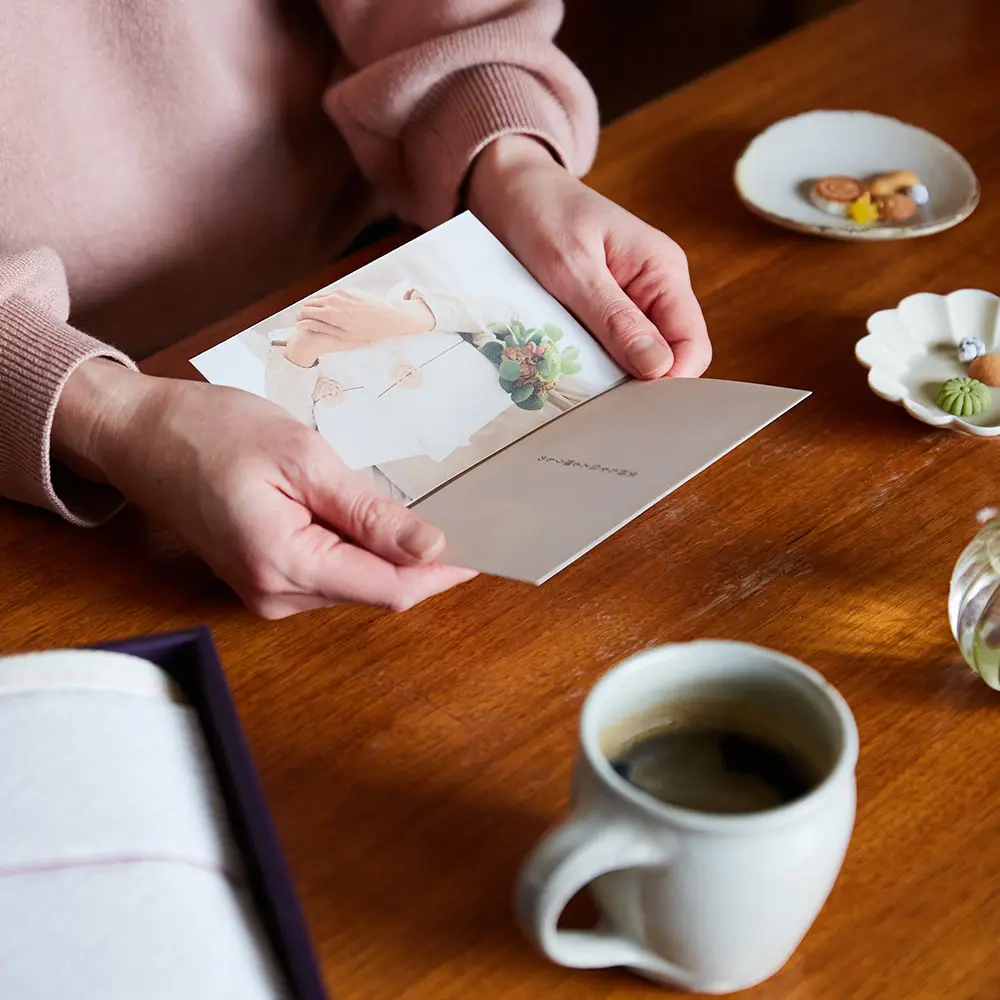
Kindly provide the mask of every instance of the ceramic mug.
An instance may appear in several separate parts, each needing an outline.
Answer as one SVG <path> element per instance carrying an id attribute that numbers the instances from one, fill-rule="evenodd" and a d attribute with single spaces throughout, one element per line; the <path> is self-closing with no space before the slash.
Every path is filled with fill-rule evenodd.
<path id="1" fill-rule="evenodd" d="M 738 642 L 700 641 L 655 648 L 630 658 L 604 676 L 589 694 L 582 712 L 570 817 L 542 840 L 521 868 L 516 891 L 517 918 L 528 936 L 554 963 L 573 968 L 623 967 L 656 982 L 706 993 L 728 993 L 755 985 L 777 972 L 790 958 L 825 903 L 840 870 L 854 824 L 858 735 L 852 713 L 841 695 L 811 668 L 778 653 Z M 629 736 L 653 731 L 681 705 L 715 702 L 747 712 L 760 733 L 770 732 L 811 762 L 818 779 L 803 797 L 776 808 L 752 813 L 714 814 L 667 805 L 630 784 L 613 769 L 609 759 Z M 595 930 L 560 930 L 556 924 L 569 899 L 588 886 L 602 915 Z"/>

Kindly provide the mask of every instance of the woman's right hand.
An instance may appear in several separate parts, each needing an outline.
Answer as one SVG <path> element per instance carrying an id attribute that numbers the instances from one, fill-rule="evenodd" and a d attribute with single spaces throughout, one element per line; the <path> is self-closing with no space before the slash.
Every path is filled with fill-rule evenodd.
<path id="1" fill-rule="evenodd" d="M 302 611 L 344 603 L 359 603 L 402 610 L 475 576 L 473 572 L 435 563 L 446 544 L 442 533 L 409 510 L 389 500 L 344 465 L 321 436 L 272 403 L 240 390 L 138 374 L 99 358 L 82 364 L 69 379 L 57 408 L 53 428 L 53 455 L 76 471 L 110 485 L 166 523 L 259 616 L 276 619 Z"/>

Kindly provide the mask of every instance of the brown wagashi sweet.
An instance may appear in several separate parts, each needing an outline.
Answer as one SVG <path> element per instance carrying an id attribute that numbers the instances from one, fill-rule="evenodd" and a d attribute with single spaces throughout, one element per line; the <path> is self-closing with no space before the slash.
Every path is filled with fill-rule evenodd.
<path id="1" fill-rule="evenodd" d="M 902 193 L 895 193 L 876 197 L 874 199 L 880 221 L 891 222 L 900 222 L 908 220 L 916 214 L 917 208 L 915 201 L 909 195 Z"/>
<path id="2" fill-rule="evenodd" d="M 974 359 L 969 363 L 968 370 L 969 376 L 991 387 L 1000 387 L 1000 354 L 984 354 Z"/>

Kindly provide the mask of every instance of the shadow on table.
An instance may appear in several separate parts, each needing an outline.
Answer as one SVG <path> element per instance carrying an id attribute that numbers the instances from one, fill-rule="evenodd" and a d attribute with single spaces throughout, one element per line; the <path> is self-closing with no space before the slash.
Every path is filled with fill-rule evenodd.
<path id="1" fill-rule="evenodd" d="M 918 656 L 886 655 L 876 652 L 866 655 L 847 654 L 834 650 L 800 652 L 801 657 L 835 682 L 849 700 L 856 697 L 859 704 L 875 696 L 880 708 L 898 712 L 909 707 L 944 713 L 969 713 L 990 709 L 1000 713 L 1000 698 L 968 667 L 954 643 L 944 643 Z"/>
<path id="2" fill-rule="evenodd" d="M 72 632 L 71 622 L 79 622 L 85 630 L 97 628 L 91 637 L 111 638 L 140 631 L 161 630 L 194 620 L 210 622 L 221 612 L 239 609 L 238 599 L 202 563 L 165 530 L 150 525 L 143 513 L 129 508 L 105 527 L 94 530 L 80 530 L 44 511 L 0 503 L 0 521 L 4 535 L 3 561 L 5 586 L 0 594 L 0 611 L 16 620 L 15 635 L 20 646 L 66 642 Z"/>
<path id="3" fill-rule="evenodd" d="M 446 789 L 430 779 L 416 783 L 387 776 L 326 769 L 327 761 L 312 760 L 308 766 L 330 793 L 316 796 L 308 829 L 298 829 L 286 840 L 315 940 L 335 996 L 360 996 L 358 983 L 379 984 L 371 999 L 409 995 L 442 995 L 464 982 L 469 999 L 517 992 L 512 984 L 523 983 L 524 995 L 539 996 L 578 982 L 580 996 L 649 996 L 651 986 L 621 970 L 565 971 L 541 958 L 521 935 L 514 922 L 510 899 L 520 862 L 546 830 L 547 821 L 525 809 L 495 801 L 468 788 Z M 785 998 L 802 983 L 804 968 L 797 957 L 780 976 L 758 992 L 761 1000 Z M 565 926 L 592 927 L 595 910 L 586 898 L 577 897 L 568 907 Z M 282 791 L 269 782 L 272 798 L 302 796 L 302 782 L 289 777 L 289 785 Z"/>
<path id="4" fill-rule="evenodd" d="M 665 148 L 654 141 L 631 156 L 628 192 L 623 194 L 615 162 L 605 167 L 600 159 L 594 177 L 599 187 L 613 187 L 625 206 L 642 214 L 655 207 L 656 217 L 652 222 L 678 240 L 695 263 L 707 256 L 717 243 L 730 244 L 745 231 L 754 237 L 754 266 L 759 260 L 759 254 L 787 246 L 788 240 L 774 241 L 775 234 L 793 237 L 791 233 L 782 233 L 743 206 L 734 184 L 734 168 L 738 159 L 755 134 L 753 130 L 738 126 L 729 127 L 719 124 L 693 132 Z M 734 259 L 715 260 L 712 270 L 734 271 Z M 699 284 L 698 291 L 702 294 L 707 290 Z M 712 276 L 706 273 L 710 286 Z"/>
<path id="5" fill-rule="evenodd" d="M 272 802 L 286 801 L 275 810 L 288 816 L 301 815 L 302 785 L 322 783 L 308 822 L 285 837 L 314 936 L 337 994 L 337 968 L 357 968 L 370 961 L 377 971 L 366 970 L 366 977 L 382 984 L 378 996 L 398 996 L 420 979 L 467 980 L 471 972 L 503 968 L 506 980 L 531 976 L 542 989 L 569 974 L 540 958 L 520 934 L 514 922 L 511 899 L 514 880 L 521 861 L 545 830 L 546 821 L 528 811 L 496 800 L 470 786 L 449 788 L 435 781 L 433 772 L 415 779 L 368 770 L 363 774 L 329 767 L 329 760 L 313 760 L 307 766 L 310 777 L 288 773 L 266 782 Z M 573 906 L 575 926 L 588 926 L 593 915 L 587 904 Z M 616 987 L 630 985 L 608 972 Z M 370 958 L 357 958 L 362 942 Z"/>
<path id="6" fill-rule="evenodd" d="M 220 579 L 169 530 L 151 519 L 137 508 L 129 507 L 124 510 L 107 530 L 101 532 L 101 549 L 106 560 L 115 560 L 114 571 L 120 573 L 119 586 L 134 599 L 157 606 L 162 610 L 175 614 L 193 614 L 210 617 L 219 612 L 230 611 L 239 606 L 239 599 Z"/>

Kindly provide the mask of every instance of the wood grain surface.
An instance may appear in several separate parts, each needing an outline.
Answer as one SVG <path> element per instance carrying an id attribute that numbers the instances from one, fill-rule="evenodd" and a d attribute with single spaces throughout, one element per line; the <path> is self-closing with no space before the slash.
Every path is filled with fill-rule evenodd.
<path id="1" fill-rule="evenodd" d="M 975 530 L 974 512 L 1000 497 L 1000 446 L 932 430 L 870 394 L 852 352 L 867 315 L 914 292 L 976 287 L 1000 291 L 1000 5 L 993 0 L 866 0 L 641 109 L 607 129 L 590 184 L 670 233 L 686 247 L 717 352 L 711 375 L 809 388 L 815 395 L 540 589 L 483 577 L 402 616 L 344 608 L 270 624 L 252 619 L 205 569 L 135 511 L 97 532 L 79 532 L 40 512 L 0 508 L 0 642 L 4 651 L 59 646 L 207 623 L 214 631 L 301 895 L 331 990 L 338 1000 L 534 1000 L 653 997 L 661 991 L 622 972 L 572 973 L 545 963 L 520 939 L 510 915 L 509 892 L 522 855 L 566 806 L 578 710 L 587 689 L 613 663 L 651 644 L 705 637 L 742 639 L 774 647 L 811 663 L 840 687 L 856 713 L 862 738 L 857 829 L 839 884 L 798 953 L 779 976 L 745 995 L 756 1000 L 983 1000 L 1000 996 L 1000 853 L 1000 776 L 990 764 L 1000 726 L 1000 700 L 963 665 L 948 630 L 946 600 L 951 565 Z M 982 204 L 970 220 L 946 234 L 894 244 L 844 245 L 786 233 L 742 210 L 731 188 L 731 168 L 744 143 L 776 118 L 817 107 L 867 108 L 917 122 L 966 154 L 982 181 Z M 150 360 L 148 371 L 193 376 L 185 361 L 196 352 L 360 262 L 355 259 Z"/>

